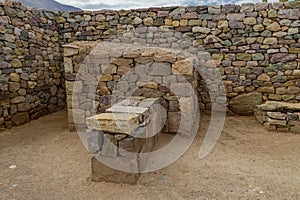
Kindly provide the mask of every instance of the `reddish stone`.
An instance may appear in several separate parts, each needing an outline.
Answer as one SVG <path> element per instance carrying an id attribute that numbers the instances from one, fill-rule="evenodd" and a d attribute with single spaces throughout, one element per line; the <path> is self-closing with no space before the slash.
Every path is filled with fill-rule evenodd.
<path id="1" fill-rule="evenodd" d="M 165 17 L 169 15 L 169 11 L 158 11 L 157 16 L 160 17 Z"/>
<path id="2" fill-rule="evenodd" d="M 174 30 L 177 32 L 191 32 L 192 31 L 192 27 L 190 26 L 186 26 L 182 27 L 178 27 Z"/>
<path id="3" fill-rule="evenodd" d="M 161 10 L 160 8 L 156 7 L 153 7 L 149 8 L 149 11 L 152 12 L 157 12 Z"/>
<path id="4" fill-rule="evenodd" d="M 297 55 L 284 53 L 279 53 L 275 54 L 271 57 L 270 62 L 272 63 L 283 62 L 294 61 L 297 57 Z"/>
<path id="5" fill-rule="evenodd" d="M 198 13 L 196 12 L 192 12 L 190 13 L 186 13 L 182 14 L 182 19 L 198 19 Z"/>

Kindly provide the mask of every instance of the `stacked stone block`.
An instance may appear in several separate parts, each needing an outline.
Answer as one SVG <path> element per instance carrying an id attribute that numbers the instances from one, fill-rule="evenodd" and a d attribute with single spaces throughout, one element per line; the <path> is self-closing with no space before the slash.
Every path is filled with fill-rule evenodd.
<path id="1" fill-rule="evenodd" d="M 87 130 L 87 138 L 89 151 L 94 154 L 92 161 L 92 179 L 95 181 L 103 181 L 129 183 L 135 184 L 138 179 L 140 173 L 147 164 L 147 158 L 141 153 L 147 153 L 152 151 L 155 143 L 161 130 L 162 121 L 163 121 L 160 107 L 162 99 L 158 98 L 150 98 L 138 97 L 123 101 L 113 106 L 104 113 L 93 116 L 86 119 L 89 130 Z M 101 163 L 101 159 L 119 160 L 122 165 L 131 164 L 126 168 L 127 173 L 119 170 L 110 168 Z"/>
<path id="2" fill-rule="evenodd" d="M 266 103 L 255 107 L 255 116 L 257 120 L 258 121 L 262 124 L 269 130 L 274 131 L 300 133 L 300 105 L 298 104 L 289 103 L 281 102 L 267 101 Z"/>

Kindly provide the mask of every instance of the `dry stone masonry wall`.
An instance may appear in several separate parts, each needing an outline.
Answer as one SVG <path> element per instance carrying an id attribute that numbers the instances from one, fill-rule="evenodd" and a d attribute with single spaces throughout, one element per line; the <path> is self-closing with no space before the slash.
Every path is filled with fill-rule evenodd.
<path id="1" fill-rule="evenodd" d="M 191 50 L 195 47 L 200 47 L 209 52 L 222 76 L 231 110 L 239 114 L 253 114 L 252 110 L 256 104 L 268 100 L 300 103 L 300 80 L 299 56 L 300 50 L 299 39 L 300 15 L 300 2 L 268 3 L 250 3 L 239 5 L 180 7 L 153 8 L 115 11 L 79 11 L 68 13 L 54 13 L 43 10 L 29 9 L 17 3 L 7 2 L 0 4 L 0 41 L 1 45 L 0 68 L 0 126 L 9 128 L 12 124 L 19 125 L 52 111 L 59 107 L 63 107 L 65 95 L 64 88 L 64 73 L 61 65 L 63 57 L 61 53 L 62 45 L 78 41 L 95 41 L 102 40 L 126 33 L 129 38 L 132 33 L 139 43 L 155 44 L 164 48 L 178 48 Z M 212 106 L 206 80 L 199 79 L 200 108 L 209 110 Z M 245 108 L 244 103 L 247 98 L 253 99 L 249 108 Z"/>
<path id="2" fill-rule="evenodd" d="M 95 42 L 75 42 L 70 45 L 65 45 L 64 53 L 65 57 L 65 71 L 68 109 L 69 122 L 70 130 L 74 130 L 75 124 L 77 129 L 86 128 L 85 118 L 98 113 L 104 113 L 115 103 L 122 101 L 131 97 L 158 98 L 162 99 L 161 103 L 167 112 L 167 121 L 163 131 L 169 133 L 177 133 L 179 127 L 181 116 L 185 108 L 188 109 L 197 102 L 197 82 L 198 75 L 193 62 L 195 58 L 188 54 L 184 56 L 181 51 L 167 49 L 147 46 L 133 46 L 125 43 Z M 180 130 L 182 134 L 188 135 L 191 129 L 193 119 L 182 122 L 186 130 Z M 189 111 L 185 115 L 193 113 Z"/>
<path id="3" fill-rule="evenodd" d="M 300 2 L 286 2 L 269 4 L 265 3 L 215 6 L 211 7 L 202 6 L 192 7 L 175 7 L 140 9 L 128 11 L 98 11 L 94 12 L 82 11 L 70 13 L 63 17 L 60 24 L 63 29 L 65 43 L 80 40 L 95 40 L 108 38 L 119 33 L 132 31 L 141 38 L 137 41 L 157 44 L 162 47 L 176 48 L 180 46 L 184 48 L 190 48 L 194 46 L 201 46 L 210 53 L 221 73 L 227 90 L 227 98 L 234 99 L 232 107 L 239 114 L 249 114 L 249 110 L 244 111 L 244 108 L 234 107 L 236 103 L 242 101 L 247 93 L 253 94 L 253 98 L 260 97 L 257 92 L 262 94 L 263 100 L 272 100 L 299 103 L 299 79 L 300 75 L 298 57 L 300 50 L 298 42 L 300 37 L 299 30 Z M 205 84 L 201 83 L 199 88 L 202 100 L 201 109 L 211 109 L 211 102 Z M 156 37 L 157 32 L 164 32 Z M 261 101 L 256 99 L 253 104 Z M 189 43 L 184 38 L 190 38 Z"/>
<path id="4" fill-rule="evenodd" d="M 65 96 L 64 81 L 62 63 L 62 57 L 60 51 L 60 44 L 57 20 L 56 14 L 49 11 L 30 9 L 14 2 L 7 2 L 4 4 L 0 2 L 0 129 L 5 128 L 11 128 L 12 125 L 21 125 L 62 108 L 65 106 Z"/>

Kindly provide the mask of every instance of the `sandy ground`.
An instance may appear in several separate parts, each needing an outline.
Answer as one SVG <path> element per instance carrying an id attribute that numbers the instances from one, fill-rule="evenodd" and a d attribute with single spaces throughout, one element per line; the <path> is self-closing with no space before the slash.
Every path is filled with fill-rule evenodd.
<path id="1" fill-rule="evenodd" d="M 66 111 L 59 112 L 32 122 L 21 127 L 15 127 L 0 133 L 0 199 L 82 199 L 86 200 L 101 199 L 160 199 L 165 200 L 172 199 L 300 199 L 300 135 L 289 133 L 283 133 L 267 132 L 250 117 L 228 117 L 222 136 L 213 152 L 203 160 L 198 159 L 199 149 L 209 121 L 209 116 L 202 116 L 200 130 L 196 140 L 186 154 L 172 165 L 159 171 L 142 175 L 137 185 L 116 184 L 108 183 L 96 183 L 90 181 L 90 156 L 81 143 L 76 133 L 68 132 Z M 16 165 L 16 169 L 10 169 L 11 165 Z"/>

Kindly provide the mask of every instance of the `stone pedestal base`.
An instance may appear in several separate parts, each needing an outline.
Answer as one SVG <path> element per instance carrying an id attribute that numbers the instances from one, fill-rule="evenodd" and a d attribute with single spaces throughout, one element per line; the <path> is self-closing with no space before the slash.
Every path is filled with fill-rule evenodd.
<path id="1" fill-rule="evenodd" d="M 138 173 L 128 173 L 116 170 L 109 167 L 105 165 L 101 162 L 95 157 L 93 157 L 91 161 L 91 167 L 92 173 L 91 175 L 92 181 L 99 182 L 108 182 L 121 183 L 132 184 L 136 184 L 140 176 L 140 174 Z"/>

